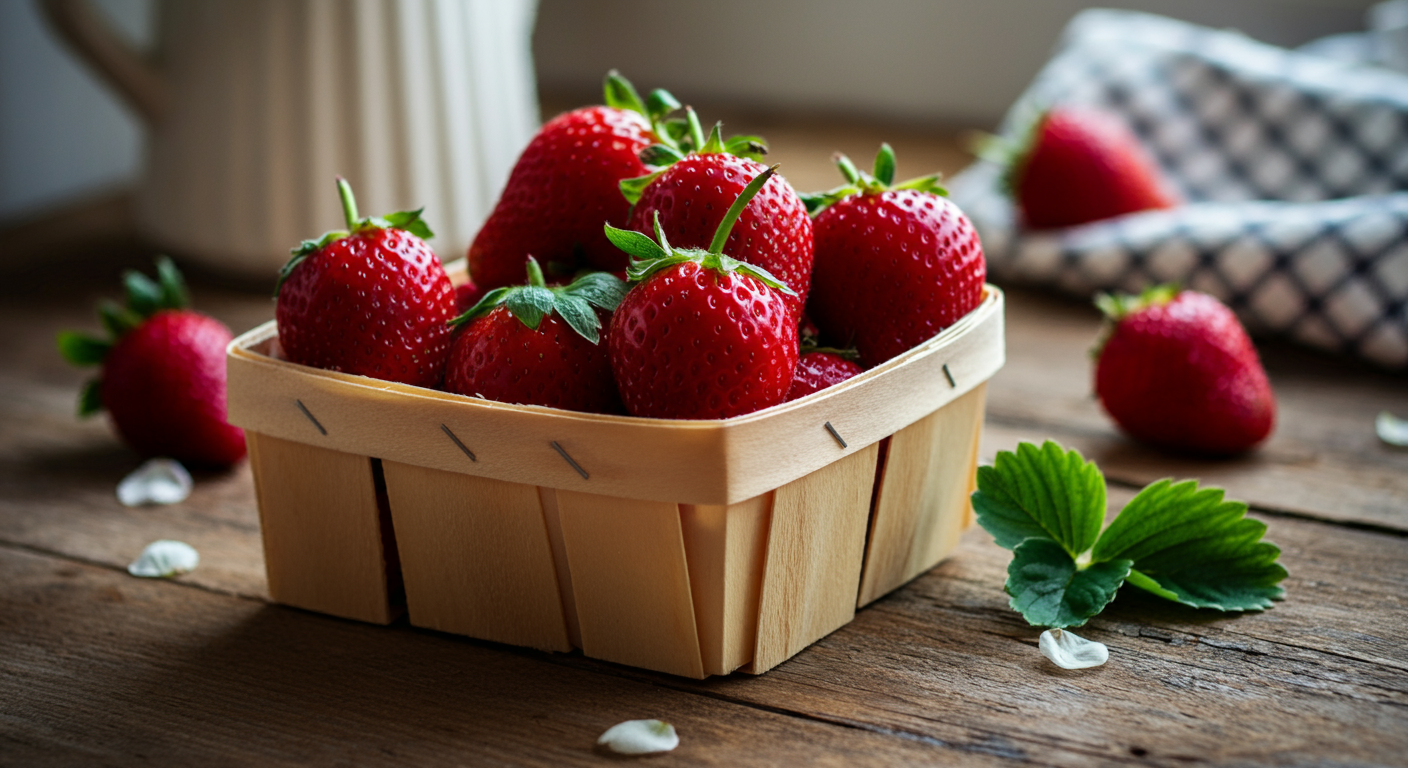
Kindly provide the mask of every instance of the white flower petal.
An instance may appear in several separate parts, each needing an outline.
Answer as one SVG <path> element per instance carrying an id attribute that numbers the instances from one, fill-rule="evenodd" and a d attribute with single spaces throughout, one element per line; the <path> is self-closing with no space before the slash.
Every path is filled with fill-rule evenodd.
<path id="1" fill-rule="evenodd" d="M 1039 648 L 1045 656 L 1062 669 L 1080 669 L 1103 665 L 1108 659 L 1108 649 L 1104 644 L 1082 638 L 1068 631 L 1060 629 L 1045 630 L 1039 637 Z"/>
<path id="2" fill-rule="evenodd" d="M 633 720 L 620 723 L 612 727 L 602 734 L 597 743 L 606 746 L 616 753 L 634 755 L 671 751 L 679 745 L 679 737 L 671 724 L 658 720 Z"/>
<path id="3" fill-rule="evenodd" d="M 147 504 L 173 504 L 186 500 L 193 487 L 193 480 L 188 471 L 176 460 L 159 458 L 147 461 L 121 481 L 117 488 L 117 497 L 123 505 L 131 507 Z"/>
<path id="4" fill-rule="evenodd" d="M 1402 419 L 1387 411 L 1378 413 L 1375 424 L 1377 436 L 1385 443 L 1400 447 L 1408 447 L 1408 420 Z"/>
<path id="5" fill-rule="evenodd" d="M 175 576 L 192 571 L 199 564 L 199 553 L 189 545 L 182 542 L 167 540 L 158 540 L 148 545 L 137 559 L 128 566 L 128 572 L 135 577 L 160 578 Z"/>

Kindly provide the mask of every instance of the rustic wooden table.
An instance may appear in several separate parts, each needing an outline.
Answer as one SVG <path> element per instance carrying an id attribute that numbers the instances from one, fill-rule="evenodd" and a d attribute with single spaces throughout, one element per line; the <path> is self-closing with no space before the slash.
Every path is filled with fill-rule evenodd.
<path id="1" fill-rule="evenodd" d="M 1158 477 L 1199 478 L 1249 502 L 1285 554 L 1287 598 L 1270 611 L 1233 617 L 1184 609 L 1127 591 L 1082 633 L 1110 646 L 1111 662 L 1093 670 L 1061 672 L 1038 654 L 1035 630 L 1008 608 L 1002 589 L 1008 555 L 975 527 L 946 562 L 858 614 L 854 621 L 765 675 L 692 681 L 567 655 L 540 653 L 400 626 L 372 627 L 272 605 L 267 600 L 253 487 L 247 467 L 201 476 L 190 500 L 170 507 L 126 509 L 114 499 L 115 483 L 139 461 L 116 442 L 103 420 L 80 422 L 72 415 L 81 373 L 69 369 L 52 349 L 59 329 L 95 327 L 90 307 L 116 283 L 104 270 L 30 269 L 0 289 L 0 765 L 193 765 L 237 763 L 316 765 L 600 764 L 612 759 L 593 748 L 597 735 L 619 720 L 659 717 L 677 725 L 682 745 L 652 765 L 1221 763 L 1271 765 L 1408 763 L 1408 453 L 1377 442 L 1373 415 L 1384 408 L 1408 416 L 1408 378 L 1272 344 L 1264 355 L 1282 409 L 1275 437 L 1253 456 L 1217 463 L 1168 458 L 1120 438 L 1090 395 L 1088 350 L 1100 323 L 1093 308 L 1026 290 L 1009 291 L 1008 366 L 991 382 L 983 458 L 1024 440 L 1056 439 L 1098 462 L 1111 480 L 1111 505 L 1117 509 L 1143 484 Z M 132 579 L 124 567 L 147 543 L 160 537 L 189 541 L 203 556 L 197 571 L 169 582 Z M 273 315 L 268 295 L 196 283 L 197 304 L 242 332 Z M 916 139 L 895 142 L 914 172 L 961 161 Z M 857 156 L 874 150 L 869 136 L 829 137 L 798 131 L 791 146 L 823 153 L 849 140 Z M 793 173 L 801 187 L 831 184 L 825 162 Z"/>

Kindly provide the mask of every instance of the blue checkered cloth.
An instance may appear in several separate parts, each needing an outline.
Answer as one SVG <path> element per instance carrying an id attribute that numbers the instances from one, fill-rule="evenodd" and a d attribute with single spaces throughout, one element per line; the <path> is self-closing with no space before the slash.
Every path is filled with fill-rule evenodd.
<path id="1" fill-rule="evenodd" d="M 1175 281 L 1228 302 L 1254 334 L 1284 336 L 1315 347 L 1355 355 L 1389 368 L 1408 369 L 1408 76 L 1384 69 L 1351 66 L 1258 43 L 1241 35 L 1134 12 L 1099 10 L 1083 12 L 1067 28 L 1060 49 L 1007 115 L 1001 133 L 1012 136 L 1042 107 L 1057 104 L 1094 106 L 1120 116 L 1142 140 L 1188 203 L 1178 208 L 1134 214 L 1062 230 L 1024 231 L 999 185 L 1000 167 L 980 161 L 949 181 L 952 198 L 971 216 L 982 238 L 991 274 L 1000 280 L 1051 285 L 1083 297 L 1105 289 L 1136 292 L 1152 284 Z"/>

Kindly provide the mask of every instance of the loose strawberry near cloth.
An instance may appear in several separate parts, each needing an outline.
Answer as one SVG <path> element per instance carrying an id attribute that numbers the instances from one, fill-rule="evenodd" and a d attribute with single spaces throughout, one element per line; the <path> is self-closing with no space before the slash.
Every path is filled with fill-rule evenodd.
<path id="1" fill-rule="evenodd" d="M 992 161 L 979 162 L 947 182 L 951 195 L 978 228 L 994 278 L 1047 285 L 1081 296 L 1115 290 L 1136 293 L 1156 284 L 1175 281 L 1227 302 L 1254 335 L 1277 335 L 1319 348 L 1355 355 L 1390 368 L 1408 368 L 1408 151 L 1408 76 L 1384 69 L 1351 66 L 1258 43 L 1234 32 L 1216 31 L 1141 13 L 1101 10 L 1084 12 L 1069 25 L 1061 49 L 1009 112 L 1000 132 L 1011 141 L 1020 138 L 1045 109 L 1058 106 L 1104 111 L 1123 123 L 1142 143 L 1182 204 L 1052 230 L 1026 226 L 1004 189 L 1005 167 Z"/>

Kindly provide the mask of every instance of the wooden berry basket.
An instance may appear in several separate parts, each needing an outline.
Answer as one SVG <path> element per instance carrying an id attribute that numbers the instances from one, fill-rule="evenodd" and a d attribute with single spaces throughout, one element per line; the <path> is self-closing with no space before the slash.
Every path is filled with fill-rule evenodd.
<path id="1" fill-rule="evenodd" d="M 269 590 L 279 603 L 372 623 L 388 623 L 405 611 L 416 626 L 557 652 L 580 648 L 588 656 L 694 678 L 740 670 L 760 674 L 850 621 L 856 610 L 931 568 L 950 551 L 971 520 L 970 504 L 987 381 L 1004 363 L 1003 294 L 988 285 L 983 303 L 960 322 L 914 350 L 835 387 L 761 412 L 719 421 L 677 421 L 583 414 L 533 406 L 510 405 L 301 366 L 278 359 L 276 326 L 270 322 L 239 337 L 228 348 L 229 421 L 245 429 L 260 508 Z"/>

